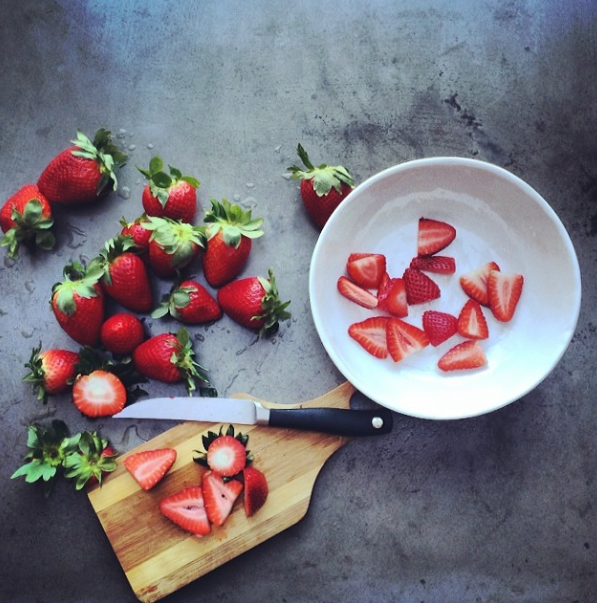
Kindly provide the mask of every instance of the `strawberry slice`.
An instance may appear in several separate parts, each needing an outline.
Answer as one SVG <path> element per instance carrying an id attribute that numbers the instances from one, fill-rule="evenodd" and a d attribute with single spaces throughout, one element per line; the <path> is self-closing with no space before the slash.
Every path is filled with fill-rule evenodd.
<path id="1" fill-rule="evenodd" d="M 230 480 L 226 482 L 221 477 L 214 473 L 207 471 L 202 478 L 202 488 L 205 507 L 210 522 L 218 526 L 222 526 L 230 514 L 232 510 L 233 505 L 243 489 L 243 484 L 237 480 Z"/>
<path id="2" fill-rule="evenodd" d="M 423 313 L 422 318 L 422 326 L 429 339 L 432 346 L 437 346 L 444 342 L 457 333 L 457 327 L 458 319 L 451 314 L 434 310 L 428 310 Z"/>
<path id="3" fill-rule="evenodd" d="M 388 354 L 386 335 L 386 327 L 390 317 L 376 316 L 350 325 L 348 331 L 349 336 L 359 343 L 367 352 L 377 358 L 382 359 L 387 358 Z"/>
<path id="4" fill-rule="evenodd" d="M 264 474 L 253 466 L 248 466 L 243 471 L 244 495 L 244 509 L 247 517 L 253 516 L 265 503 L 269 493 L 268 483 Z"/>
<path id="5" fill-rule="evenodd" d="M 420 270 L 411 268 L 407 268 L 404 272 L 403 277 L 406 289 L 407 301 L 409 305 L 425 303 L 439 298 L 441 294 L 439 287 L 432 279 Z"/>
<path id="6" fill-rule="evenodd" d="M 164 448 L 141 451 L 132 454 L 124 459 L 123 463 L 125 467 L 142 489 L 146 491 L 151 489 L 159 483 L 170 469 L 176 460 L 177 454 L 176 450 L 172 448 Z"/>
<path id="7" fill-rule="evenodd" d="M 386 332 L 388 352 L 393 360 L 397 362 L 414 353 L 423 349 L 429 344 L 429 340 L 425 332 L 419 328 L 398 318 L 392 318 L 387 323 L 387 328 Z"/>
<path id="8" fill-rule="evenodd" d="M 386 271 L 386 259 L 384 255 L 371 253 L 366 254 L 358 253 L 350 254 L 346 267 L 347 273 L 352 281 L 364 288 L 378 288 L 381 281 Z"/>
<path id="9" fill-rule="evenodd" d="M 367 309 L 373 309 L 377 307 L 378 303 L 378 299 L 374 294 L 358 285 L 345 276 L 340 276 L 337 282 L 338 291 L 345 297 L 351 301 Z"/>
<path id="10" fill-rule="evenodd" d="M 420 256 L 427 256 L 432 255 L 440 251 L 449 245 L 456 238 L 456 229 L 451 225 L 445 222 L 426 218 L 420 218 L 418 223 L 417 246 L 417 254 Z"/>
<path id="11" fill-rule="evenodd" d="M 456 270 L 456 263 L 454 257 L 435 255 L 434 256 L 422 257 L 416 257 L 412 259 L 409 267 L 428 272 L 449 275 L 454 274 Z"/>
<path id="12" fill-rule="evenodd" d="M 238 439 L 231 435 L 221 435 L 212 441 L 207 450 L 206 460 L 209 467 L 214 473 L 222 477 L 230 477 L 234 476 L 242 471 L 246 464 L 246 456 L 247 452 L 245 447 Z"/>
<path id="13" fill-rule="evenodd" d="M 479 340 L 489 338 L 489 331 L 487 323 L 480 304 L 475 299 L 469 299 L 464 305 L 458 317 L 457 328 L 458 334 L 465 338 Z"/>
<path id="14" fill-rule="evenodd" d="M 487 288 L 487 280 L 490 272 L 494 270 L 499 272 L 500 268 L 496 262 L 491 261 L 479 267 L 462 275 L 459 280 L 461 287 L 467 296 L 475 300 L 482 305 L 489 306 L 489 298 Z"/>
<path id="15" fill-rule="evenodd" d="M 478 340 L 468 340 L 456 345 L 446 352 L 438 361 L 438 368 L 443 371 L 447 372 L 457 370 L 467 370 L 481 367 L 487 365 L 487 360 L 481 344 Z"/>
<path id="16" fill-rule="evenodd" d="M 162 514 L 184 530 L 196 536 L 203 536 L 209 534 L 211 530 L 210 523 L 207 514 L 203 497 L 201 486 L 193 486 L 184 489 L 160 501 L 159 507 Z"/>
<path id="17" fill-rule="evenodd" d="M 125 406 L 127 395 L 125 386 L 119 378 L 114 374 L 104 370 L 95 370 L 89 374 L 78 377 L 72 388 L 72 396 L 73 402 L 77 409 L 85 415 L 92 418 L 112 415 L 122 410 Z"/>
<path id="18" fill-rule="evenodd" d="M 503 322 L 509 322 L 513 317 L 522 292 L 524 281 L 523 275 L 511 273 L 503 273 L 495 270 L 490 272 L 487 281 L 487 285 L 490 309 L 497 320 Z"/>
<path id="19" fill-rule="evenodd" d="M 390 278 L 386 276 L 383 279 L 377 294 L 377 307 L 395 317 L 402 318 L 408 316 L 408 308 L 406 290 L 404 279 L 400 278 Z"/>

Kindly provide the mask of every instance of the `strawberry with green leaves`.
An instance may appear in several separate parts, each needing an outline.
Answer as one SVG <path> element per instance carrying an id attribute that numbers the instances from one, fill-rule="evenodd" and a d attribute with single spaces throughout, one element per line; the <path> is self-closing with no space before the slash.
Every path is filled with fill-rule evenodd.
<path id="1" fill-rule="evenodd" d="M 238 205 L 231 204 L 225 199 L 220 202 L 211 198 L 212 209 L 206 213 L 204 220 L 208 225 L 206 230 L 207 238 L 207 247 L 202 259 L 203 271 L 208 284 L 215 288 L 220 287 L 236 278 L 246 266 L 252 247 L 252 240 L 262 236 L 264 231 L 260 228 L 264 221 L 260 218 L 253 219 L 250 210 L 245 210 Z"/>
<path id="2" fill-rule="evenodd" d="M 123 218 L 119 221 L 122 227 L 120 235 L 126 237 L 130 237 L 134 245 L 136 253 L 143 259 L 147 257 L 150 238 L 152 231 L 146 228 L 148 221 L 146 214 L 142 214 L 141 216 L 130 222 Z"/>
<path id="3" fill-rule="evenodd" d="M 131 354 L 137 346 L 141 344 L 145 338 L 143 324 L 135 315 L 125 312 L 120 312 L 111 316 L 105 320 L 102 326 L 100 334 L 100 339 L 103 346 L 111 353 L 119 356 Z"/>
<path id="4" fill-rule="evenodd" d="M 8 256 L 12 258 L 18 258 L 18 251 L 21 244 L 32 242 L 38 247 L 46 251 L 52 249 L 55 245 L 55 238 L 51 230 L 54 224 L 50 203 L 40 192 L 37 186 L 33 184 L 26 184 L 7 199 L 0 209 L 0 228 L 4 234 L 0 241 L 0 245 L 8 247 Z"/>
<path id="5" fill-rule="evenodd" d="M 208 431 L 202 438 L 203 450 L 196 450 L 197 456 L 194 457 L 194 461 L 221 477 L 226 481 L 240 474 L 245 467 L 252 462 L 253 456 L 247 449 L 249 436 L 240 432 L 236 432 L 233 425 L 229 425 L 225 432 L 222 426 L 218 432 Z"/>
<path id="6" fill-rule="evenodd" d="M 76 204 L 90 202 L 96 200 L 111 190 L 117 190 L 117 181 L 116 172 L 127 162 L 127 157 L 112 141 L 111 134 L 108 130 L 101 128 L 96 133 L 92 142 L 83 132 L 78 132 L 76 139 L 72 141 L 73 146 L 66 148 L 53 158 L 39 177 L 37 184 L 42 194 L 47 198 L 50 203 L 63 204 Z"/>
<path id="7" fill-rule="evenodd" d="M 125 406 L 127 399 L 127 391 L 125 386 L 118 376 L 112 372 L 101 369 L 97 369 L 85 375 L 79 375 L 72 386 L 72 396 L 75 407 L 83 414 L 92 418 L 111 416 L 121 411 Z"/>
<path id="8" fill-rule="evenodd" d="M 186 324 L 201 324 L 215 321 L 222 317 L 222 311 L 217 301 L 201 283 L 191 279 L 187 279 L 172 287 L 171 291 L 166 295 L 157 309 L 152 312 L 152 318 L 159 318 L 169 314 L 175 319 Z"/>
<path id="9" fill-rule="evenodd" d="M 196 190 L 201 184 L 195 177 L 183 175 L 179 169 L 169 166 L 169 173 L 165 173 L 163 160 L 159 156 L 155 156 L 150 161 L 148 169 L 136 167 L 145 177 L 149 181 L 142 192 L 142 202 L 145 212 L 148 216 L 165 217 L 189 223 L 193 222 L 197 209 L 197 195 Z"/>
<path id="10" fill-rule="evenodd" d="M 222 309 L 231 319 L 245 327 L 258 330 L 260 338 L 274 335 L 279 330 L 279 321 L 289 319 L 291 315 L 287 310 L 290 301 L 282 302 L 280 298 L 272 269 L 268 274 L 269 278 L 257 277 L 251 277 L 235 280 L 225 285 L 218 291 L 217 298 Z"/>
<path id="11" fill-rule="evenodd" d="M 300 143 L 297 148 L 298 155 L 305 167 L 294 165 L 288 168 L 291 174 L 291 179 L 300 181 L 300 194 L 308 214 L 315 225 L 319 228 L 323 227 L 333 212 L 352 190 L 355 185 L 354 179 L 346 168 L 342 166 L 329 166 L 323 163 L 316 167 L 312 164 L 305 150 Z"/>
<path id="12" fill-rule="evenodd" d="M 80 491 L 85 485 L 98 483 L 101 487 L 104 477 L 115 470 L 117 466 L 117 454 L 109 444 L 107 440 L 101 438 L 97 432 L 86 431 L 74 436 L 71 445 L 75 443 L 79 451 L 67 455 L 63 463 L 65 478 L 75 479 L 75 488 Z"/>
<path id="13" fill-rule="evenodd" d="M 77 374 L 77 364 L 79 360 L 79 354 L 70 350 L 60 349 L 47 349 L 42 351 L 41 342 L 32 352 L 30 359 L 25 365 L 29 370 L 23 380 L 33 386 L 37 399 L 46 403 L 48 396 L 62 393 L 68 390 L 72 384 Z"/>

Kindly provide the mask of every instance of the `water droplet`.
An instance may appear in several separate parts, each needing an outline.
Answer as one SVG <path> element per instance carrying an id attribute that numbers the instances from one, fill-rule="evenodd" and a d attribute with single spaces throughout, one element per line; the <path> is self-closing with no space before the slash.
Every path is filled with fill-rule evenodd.
<path id="1" fill-rule="evenodd" d="M 5 257 L 4 260 L 4 266 L 7 268 L 12 268 L 15 264 L 16 262 L 17 261 L 11 258 Z"/>
<path id="2" fill-rule="evenodd" d="M 239 194 L 234 194 L 233 199 L 235 203 L 237 203 L 241 201 L 241 195 Z"/>
<path id="3" fill-rule="evenodd" d="M 287 173 L 282 174 L 282 178 L 286 179 L 284 180 L 290 181 L 291 179 L 292 174 L 289 172 L 285 172 Z"/>
<path id="4" fill-rule="evenodd" d="M 128 150 L 130 151 L 134 151 L 136 147 L 136 145 L 135 144 L 131 144 L 128 146 Z"/>
<path id="5" fill-rule="evenodd" d="M 279 145 L 275 147 L 275 151 L 276 153 L 280 153 L 282 146 L 283 145 Z"/>
<path id="6" fill-rule="evenodd" d="M 23 337 L 24 338 L 29 339 L 34 336 L 35 330 L 33 329 L 27 330 L 23 329 L 20 332 Z"/>
<path id="7" fill-rule="evenodd" d="M 253 209 L 257 206 L 257 202 L 255 198 L 253 197 L 246 197 L 241 203 L 242 206 L 247 209 Z"/>
<path id="8" fill-rule="evenodd" d="M 251 182 L 247 182 L 246 185 L 247 188 L 252 189 L 255 187 L 255 183 Z"/>
<path id="9" fill-rule="evenodd" d="M 119 189 L 118 194 L 121 198 L 125 199 L 129 199 L 130 197 L 131 191 L 129 187 L 125 186 L 120 188 Z"/>
<path id="10" fill-rule="evenodd" d="M 66 245 L 71 249 L 76 249 L 80 247 L 85 243 L 85 239 L 78 241 L 75 240 L 75 236 L 85 237 L 86 235 L 84 231 L 78 227 L 70 223 L 66 223 L 67 230 L 67 234 L 68 240 Z"/>
<path id="11" fill-rule="evenodd" d="M 117 136 L 120 139 L 122 139 L 126 137 L 126 129 L 122 128 L 120 128 L 118 133 Z"/>
<path id="12" fill-rule="evenodd" d="M 205 340 L 205 336 L 199 333 L 195 333 L 194 338 L 196 340 L 199 342 L 204 342 Z"/>
<path id="13" fill-rule="evenodd" d="M 148 143 L 147 146 L 148 149 L 153 149 L 154 147 L 155 146 L 151 143 Z"/>
<path id="14" fill-rule="evenodd" d="M 27 281 L 26 283 L 25 281 L 25 286 L 26 290 L 30 293 L 33 293 L 35 290 L 35 282 L 33 281 Z"/>

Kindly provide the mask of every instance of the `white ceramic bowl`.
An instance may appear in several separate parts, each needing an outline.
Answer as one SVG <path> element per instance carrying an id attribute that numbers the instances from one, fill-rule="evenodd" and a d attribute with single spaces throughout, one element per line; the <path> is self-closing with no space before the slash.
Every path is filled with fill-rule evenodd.
<path id="1" fill-rule="evenodd" d="M 312 316 L 322 344 L 338 369 L 354 386 L 377 403 L 406 415 L 430 419 L 458 419 L 484 414 L 517 400 L 537 386 L 557 365 L 574 334 L 580 310 L 581 282 L 578 261 L 567 231 L 548 203 L 530 186 L 506 170 L 484 162 L 462 158 L 430 158 L 400 164 L 371 177 L 356 188 L 334 213 L 319 235 L 311 261 L 309 287 Z M 373 252 L 386 254 L 390 276 L 400 276 L 416 254 L 416 229 L 420 216 L 450 222 L 457 230 L 457 239 L 439 254 L 456 257 L 457 272 L 454 276 L 430 275 L 442 289 L 440 300 L 410 307 L 407 320 L 420 327 L 423 310 L 434 309 L 457 314 L 467 298 L 458 283 L 458 276 L 493 259 L 504 272 L 522 273 L 526 282 L 513 321 L 499 324 L 486 309 L 491 338 L 482 342 L 489 364 L 482 369 L 444 373 L 436 367 L 442 353 L 463 339 L 456 336 L 436 348 L 432 346 L 398 363 L 369 356 L 347 333 L 348 326 L 375 314 L 343 298 L 336 289 L 337 278 L 344 273 L 348 255 L 353 252 Z"/>

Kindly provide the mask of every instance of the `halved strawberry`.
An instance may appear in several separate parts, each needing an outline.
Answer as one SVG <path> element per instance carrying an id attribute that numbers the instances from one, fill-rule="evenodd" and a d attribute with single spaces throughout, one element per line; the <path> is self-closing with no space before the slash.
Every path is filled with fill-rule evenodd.
<path id="1" fill-rule="evenodd" d="M 226 482 L 221 477 L 214 473 L 207 471 L 202 478 L 202 488 L 205 507 L 210 522 L 218 526 L 222 526 L 230 514 L 235 501 L 243 490 L 243 484 L 237 480 L 230 480 Z"/>
<path id="2" fill-rule="evenodd" d="M 487 282 L 490 309 L 497 320 L 503 322 L 509 322 L 513 317 L 521 295 L 525 278 L 521 274 L 507 273 L 493 270 L 489 274 Z"/>
<path id="3" fill-rule="evenodd" d="M 79 376 L 74 383 L 72 389 L 73 402 L 77 409 L 88 417 L 110 416 L 122 410 L 125 406 L 127 395 L 126 388 L 120 379 L 114 374 L 104 370 L 98 369 L 86 375 Z"/>
<path id="4" fill-rule="evenodd" d="M 250 466 L 245 468 L 243 472 L 244 494 L 244 509 L 247 517 L 253 516 L 265 503 L 269 493 L 269 487 L 265 475 L 256 468 Z"/>
<path id="5" fill-rule="evenodd" d="M 369 291 L 358 285 L 345 276 L 340 276 L 337 282 L 337 288 L 341 295 L 353 302 L 367 309 L 373 309 L 377 307 L 378 303 L 378 298 Z"/>
<path id="6" fill-rule="evenodd" d="M 468 340 L 456 345 L 446 352 L 438 361 L 438 368 L 443 371 L 447 372 L 457 370 L 467 370 L 481 367 L 487 365 L 487 359 L 483 349 L 479 341 L 475 340 Z"/>
<path id="7" fill-rule="evenodd" d="M 184 489 L 160 501 L 160 510 L 162 514 L 184 530 L 196 536 L 203 536 L 209 534 L 211 529 L 205 506 L 202 490 L 201 486 L 193 486 Z"/>
<path id="8" fill-rule="evenodd" d="M 420 270 L 411 268 L 407 268 L 404 272 L 403 277 L 405 284 L 408 305 L 412 305 L 424 303 L 437 299 L 441 296 L 441 292 L 437 283 Z"/>
<path id="9" fill-rule="evenodd" d="M 389 278 L 384 277 L 377 293 L 377 307 L 382 310 L 396 317 L 401 318 L 408 316 L 408 307 L 405 280 L 401 278 Z"/>
<path id="10" fill-rule="evenodd" d="M 235 437 L 231 435 L 222 435 L 213 440 L 207 450 L 206 460 L 209 467 L 214 473 L 222 477 L 231 477 L 239 473 L 244 469 L 247 460 L 246 455 L 247 452 L 245 446 Z"/>
<path id="11" fill-rule="evenodd" d="M 456 229 L 451 225 L 445 222 L 426 218 L 420 218 L 418 223 L 417 246 L 417 255 L 424 256 L 432 255 L 440 251 L 446 247 L 455 239 L 456 233 Z"/>
<path id="12" fill-rule="evenodd" d="M 371 289 L 378 288 L 382 279 L 386 272 L 386 259 L 383 254 L 367 253 L 356 253 L 350 255 L 346 267 L 347 273 L 352 281 L 364 288 Z"/>
<path id="13" fill-rule="evenodd" d="M 362 346 L 368 353 L 378 358 L 383 359 L 388 356 L 388 350 L 386 336 L 386 330 L 387 324 L 390 319 L 389 317 L 375 316 L 366 319 L 360 322 L 351 324 L 348 329 L 349 336 Z"/>
<path id="14" fill-rule="evenodd" d="M 423 349 L 429 344 L 429 340 L 425 332 L 419 328 L 398 318 L 393 318 L 388 321 L 386 334 L 388 351 L 392 359 L 397 362 L 414 353 Z"/>
<path id="15" fill-rule="evenodd" d="M 173 465 L 177 457 L 177 453 L 175 449 L 171 448 L 162 448 L 142 451 L 132 454 L 124 459 L 123 464 L 128 471 L 143 490 L 148 491 L 159 483 Z"/>
<path id="16" fill-rule="evenodd" d="M 451 275 L 455 273 L 456 269 L 456 262 L 454 257 L 435 255 L 434 256 L 420 257 L 416 257 L 412 259 L 409 267 L 432 273 Z"/>
<path id="17" fill-rule="evenodd" d="M 464 305 L 458 317 L 458 321 L 457 328 L 458 334 L 465 338 L 481 340 L 489 338 L 489 331 L 487 323 L 480 304 L 475 299 L 469 299 Z"/>
<path id="18" fill-rule="evenodd" d="M 423 313 L 422 318 L 422 326 L 428 337 L 432 346 L 437 346 L 444 342 L 457 333 L 457 327 L 458 319 L 454 316 L 448 313 L 434 310 L 428 310 Z"/>
<path id="19" fill-rule="evenodd" d="M 489 274 L 492 270 L 499 271 L 500 269 L 496 262 L 491 261 L 483 265 L 462 275 L 459 280 L 461 286 L 466 295 L 485 306 L 489 305 L 489 300 L 487 288 L 487 281 Z"/>

